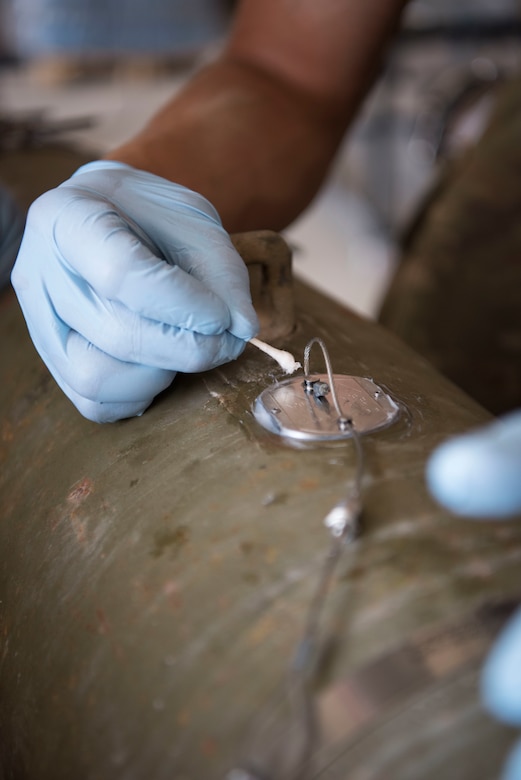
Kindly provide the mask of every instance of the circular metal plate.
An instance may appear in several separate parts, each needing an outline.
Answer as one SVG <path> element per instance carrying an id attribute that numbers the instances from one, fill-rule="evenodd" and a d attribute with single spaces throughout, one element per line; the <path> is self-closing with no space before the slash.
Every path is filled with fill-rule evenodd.
<path id="1" fill-rule="evenodd" d="M 306 390 L 303 376 L 296 376 L 267 388 L 257 397 L 253 409 L 254 416 L 261 425 L 270 431 L 282 436 L 303 441 L 331 441 L 351 437 L 350 425 L 344 428 L 339 425 L 339 418 L 330 393 L 326 392 L 322 396 Z M 395 421 L 399 413 L 399 408 L 392 398 L 369 378 L 335 374 L 334 378 L 335 388 L 341 410 L 346 418 L 351 421 L 353 427 L 360 435 L 387 427 Z M 328 384 L 328 374 L 312 376 L 313 382 Z"/>

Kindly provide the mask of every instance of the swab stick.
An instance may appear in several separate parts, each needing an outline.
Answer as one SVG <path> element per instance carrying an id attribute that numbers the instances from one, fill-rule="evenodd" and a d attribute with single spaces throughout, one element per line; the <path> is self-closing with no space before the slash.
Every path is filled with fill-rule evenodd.
<path id="1" fill-rule="evenodd" d="M 291 374 L 301 368 L 301 364 L 297 362 L 292 354 L 286 351 L 275 348 L 268 344 L 256 338 L 253 338 L 248 341 L 256 347 L 274 359 L 284 371 L 286 373 Z"/>

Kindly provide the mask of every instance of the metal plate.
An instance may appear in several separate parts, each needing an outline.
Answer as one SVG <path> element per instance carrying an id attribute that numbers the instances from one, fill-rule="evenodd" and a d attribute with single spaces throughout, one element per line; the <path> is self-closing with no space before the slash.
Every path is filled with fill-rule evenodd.
<path id="1" fill-rule="evenodd" d="M 348 438 L 352 435 L 349 427 L 343 429 L 339 424 L 339 418 L 330 394 L 318 397 L 305 389 L 304 379 L 301 375 L 281 382 L 264 390 L 256 399 L 253 410 L 256 420 L 269 431 L 285 437 L 306 441 L 330 441 Z M 338 400 L 345 417 L 351 421 L 354 428 L 360 434 L 369 433 L 386 427 L 393 423 L 399 414 L 399 408 L 392 398 L 370 379 L 361 377 L 334 374 L 334 381 Z M 312 376 L 313 381 L 328 383 L 327 373 Z"/>

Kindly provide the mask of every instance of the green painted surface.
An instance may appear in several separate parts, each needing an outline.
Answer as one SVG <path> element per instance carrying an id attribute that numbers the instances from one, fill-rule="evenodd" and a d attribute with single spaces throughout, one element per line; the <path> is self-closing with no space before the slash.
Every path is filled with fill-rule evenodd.
<path id="1" fill-rule="evenodd" d="M 6 293 L 0 303 L 2 382 L 0 388 L 0 576 L 1 622 L 0 689 L 1 763 L 6 780 L 109 780 L 203 780 L 222 777 L 240 756 L 253 722 L 283 680 L 329 540 L 322 520 L 354 474 L 354 454 L 348 444 L 299 451 L 273 439 L 256 424 L 249 409 L 259 391 L 282 375 L 269 359 L 249 346 L 239 361 L 207 374 L 179 377 L 143 417 L 101 427 L 80 417 L 49 376 L 30 343 L 15 298 Z M 297 292 L 298 327 L 282 346 L 299 355 L 312 335 L 321 335 L 329 346 L 335 371 L 369 376 L 389 390 L 407 410 L 393 427 L 366 439 L 363 535 L 341 560 L 322 625 L 334 648 L 317 690 L 323 721 L 323 742 L 315 760 L 325 778 L 477 778 L 494 776 L 512 735 L 480 712 L 475 676 L 491 637 L 449 645 L 446 655 L 423 653 L 437 674 L 412 694 L 404 693 L 354 729 L 349 726 L 350 708 L 340 695 L 343 680 L 430 632 L 464 620 L 480 606 L 517 598 L 521 592 L 521 524 L 473 523 L 451 517 L 433 504 L 422 482 L 425 460 L 438 441 L 487 419 L 487 413 L 390 335 L 301 286 Z"/>

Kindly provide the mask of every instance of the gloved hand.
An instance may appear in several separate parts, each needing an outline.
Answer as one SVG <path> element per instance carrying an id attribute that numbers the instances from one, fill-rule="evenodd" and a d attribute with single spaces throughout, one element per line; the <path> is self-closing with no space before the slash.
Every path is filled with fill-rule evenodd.
<path id="1" fill-rule="evenodd" d="M 498 719 L 514 726 L 521 726 L 521 609 L 509 622 L 496 642 L 486 662 L 482 677 L 482 696 L 488 708 Z M 521 780 L 521 741 L 519 741 L 507 760 L 502 775 L 502 780 Z"/>
<path id="2" fill-rule="evenodd" d="M 427 466 L 427 481 L 431 491 L 438 501 L 456 513 L 476 517 L 509 517 L 521 512 L 521 409 L 503 417 L 480 429 L 442 444 L 432 455 Z M 521 726 L 521 610 L 509 623 L 495 644 L 485 665 L 482 680 L 482 692 L 485 703 L 497 718 L 513 725 Z M 507 760 L 502 776 L 503 780 L 521 780 L 521 740 Z"/>
<path id="3" fill-rule="evenodd" d="M 8 191 L 2 186 L 0 186 L 0 290 L 7 286 L 13 265 L 19 248 L 24 226 L 24 217 L 21 211 L 11 197 Z"/>
<path id="4" fill-rule="evenodd" d="M 496 420 L 487 426 L 443 443 L 434 452 L 427 465 L 427 483 L 434 497 L 450 510 L 458 514 L 474 517 L 507 517 L 521 512 L 521 409 Z"/>
<path id="5" fill-rule="evenodd" d="M 99 423 L 141 414 L 159 392 L 169 386 L 177 371 L 192 372 L 207 370 L 237 357 L 259 327 L 251 302 L 247 269 L 231 243 L 213 206 L 199 194 L 156 176 L 118 162 L 100 161 L 84 165 L 67 182 L 40 197 L 30 208 L 26 230 L 12 278 L 34 344 L 59 385 L 84 416 Z"/>

